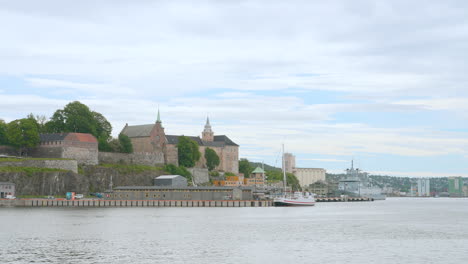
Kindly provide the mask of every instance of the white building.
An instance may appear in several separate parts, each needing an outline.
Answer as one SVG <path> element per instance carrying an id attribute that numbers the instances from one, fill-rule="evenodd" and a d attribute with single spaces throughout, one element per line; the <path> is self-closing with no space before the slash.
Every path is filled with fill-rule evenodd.
<path id="1" fill-rule="evenodd" d="M 420 178 L 418 179 L 417 180 L 417 188 L 418 196 L 430 196 L 430 179 L 426 178 Z"/>
<path id="2" fill-rule="evenodd" d="M 307 186 L 314 183 L 318 181 L 325 181 L 326 170 L 322 168 L 294 168 L 293 170 L 293 174 L 295 175 L 299 182 L 302 187 Z"/>

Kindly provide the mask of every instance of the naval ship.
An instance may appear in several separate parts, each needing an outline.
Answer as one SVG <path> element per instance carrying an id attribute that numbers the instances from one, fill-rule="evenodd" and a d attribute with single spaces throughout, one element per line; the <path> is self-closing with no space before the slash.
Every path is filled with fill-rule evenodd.
<path id="1" fill-rule="evenodd" d="M 364 172 L 358 168 L 354 168 L 354 163 L 352 159 L 351 164 L 351 168 L 346 169 L 346 174 L 345 178 L 339 181 L 338 189 L 341 193 L 354 196 L 365 197 L 371 198 L 375 200 L 386 200 L 386 195 L 382 194 L 382 190 L 380 187 L 372 185 L 372 184 L 369 180 L 368 173 Z"/>

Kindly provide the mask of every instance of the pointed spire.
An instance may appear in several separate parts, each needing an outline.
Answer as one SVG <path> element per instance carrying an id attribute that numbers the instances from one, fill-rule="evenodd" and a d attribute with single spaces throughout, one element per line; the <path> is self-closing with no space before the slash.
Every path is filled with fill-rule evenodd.
<path id="1" fill-rule="evenodd" d="M 158 106 L 157 120 L 156 122 L 159 123 L 161 123 L 160 114 L 159 108 Z"/>
<path id="2" fill-rule="evenodd" d="M 204 128 L 204 132 L 212 132 L 211 127 L 209 120 L 209 117 L 207 117 L 206 123 Z"/>

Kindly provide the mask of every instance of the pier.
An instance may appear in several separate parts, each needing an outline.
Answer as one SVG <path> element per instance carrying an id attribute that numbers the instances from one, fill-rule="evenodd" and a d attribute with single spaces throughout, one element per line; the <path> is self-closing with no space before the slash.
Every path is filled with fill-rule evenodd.
<path id="1" fill-rule="evenodd" d="M 115 200 L 93 199 L 73 200 L 57 199 L 53 200 L 49 199 L 18 199 L 16 200 L 0 200 L 0 207 L 268 207 L 273 206 L 273 202 L 265 200 L 260 201 L 258 200 Z"/>
<path id="2" fill-rule="evenodd" d="M 325 197 L 321 198 L 315 198 L 316 202 L 365 202 L 374 201 L 374 199 L 373 198 L 363 197 Z"/>

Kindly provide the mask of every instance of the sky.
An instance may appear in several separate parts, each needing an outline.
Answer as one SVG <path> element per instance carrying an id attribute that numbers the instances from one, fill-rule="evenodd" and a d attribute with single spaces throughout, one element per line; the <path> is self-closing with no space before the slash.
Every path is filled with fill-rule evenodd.
<path id="1" fill-rule="evenodd" d="M 93 1 L 22 1 L 0 0 L 0 118 L 8 122 L 32 113 L 49 117 L 68 103 L 77 100 L 104 115 L 112 124 L 115 137 L 126 123 L 130 125 L 155 123 L 158 106 L 167 134 L 200 135 L 208 115 L 215 133 L 227 135 L 240 146 L 240 157 L 281 167 L 281 145 L 296 156 L 297 167 L 319 167 L 333 173 L 344 172 L 353 158 L 360 169 L 376 174 L 417 177 L 468 176 L 468 1 L 413 0 L 369 1 L 362 0 L 300 1 L 221 1 L 217 0 L 183 1 Z"/>

